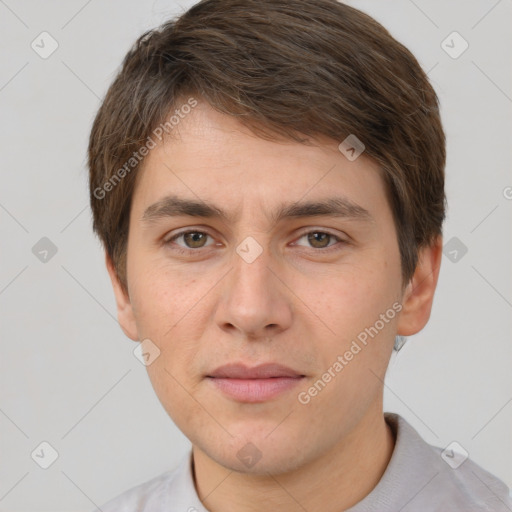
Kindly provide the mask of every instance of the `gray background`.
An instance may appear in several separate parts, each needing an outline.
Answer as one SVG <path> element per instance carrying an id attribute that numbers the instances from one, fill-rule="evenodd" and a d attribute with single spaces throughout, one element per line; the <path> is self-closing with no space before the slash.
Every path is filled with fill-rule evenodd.
<path id="1" fill-rule="evenodd" d="M 137 344 L 125 338 L 116 321 L 115 303 L 99 243 L 92 235 L 85 167 L 86 144 L 93 117 L 126 51 L 138 35 L 195 3 L 190 1 L 30 1 L 0 0 L 0 166 L 2 174 L 0 193 L 1 247 L 0 274 L 1 342 L 0 379 L 0 511 L 88 511 L 122 491 L 173 467 L 190 444 L 171 422 L 155 396 L 143 365 L 131 353 Z M 474 460 L 512 486 L 512 462 L 511 287 L 511 232 L 512 186 L 510 141 L 511 127 L 511 1 L 363 0 L 350 3 L 376 17 L 417 56 L 439 94 L 448 142 L 447 191 L 449 206 L 444 242 L 456 237 L 444 257 L 430 325 L 410 340 L 391 364 L 385 386 L 385 409 L 401 413 L 430 443 L 443 447 L 456 440 Z M 49 442 L 60 455 L 45 471 L 30 456 L 43 440 Z M 470 44 L 468 50 L 454 60 L 440 45 L 455 30 Z M 53 54 L 44 60 L 30 46 L 46 30 L 60 45 Z M 43 263 L 31 250 L 42 237 L 48 237 L 58 250 Z M 452 52 L 462 47 L 451 39 Z M 469 250 L 463 256 L 461 243 Z"/>

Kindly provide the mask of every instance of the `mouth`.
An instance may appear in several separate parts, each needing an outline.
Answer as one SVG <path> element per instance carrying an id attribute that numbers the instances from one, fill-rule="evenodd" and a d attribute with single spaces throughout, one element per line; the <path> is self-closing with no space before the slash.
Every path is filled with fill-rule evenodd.
<path id="1" fill-rule="evenodd" d="M 271 363 L 250 368 L 242 364 L 232 364 L 221 366 L 206 377 L 216 389 L 235 401 L 249 403 L 261 403 L 276 397 L 298 385 L 306 376 L 292 369 L 282 365 Z"/>

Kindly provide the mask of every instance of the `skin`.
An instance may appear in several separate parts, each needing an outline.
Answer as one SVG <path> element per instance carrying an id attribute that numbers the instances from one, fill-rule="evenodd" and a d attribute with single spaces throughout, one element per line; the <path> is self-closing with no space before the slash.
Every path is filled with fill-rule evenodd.
<path id="1" fill-rule="evenodd" d="M 442 239 L 420 251 L 418 267 L 408 286 L 403 286 L 397 237 L 380 170 L 364 154 L 351 163 L 337 148 L 338 142 L 321 137 L 311 146 L 289 141 L 270 141 L 257 137 L 234 118 L 217 112 L 201 101 L 175 128 L 172 136 L 150 152 L 137 179 L 131 210 L 127 255 L 127 293 L 123 292 L 110 259 L 105 257 L 116 297 L 120 326 L 131 340 L 151 339 L 162 353 L 146 368 L 153 386 L 165 410 L 192 443 L 196 491 L 211 512 L 260 511 L 263 494 L 266 510 L 325 512 L 344 510 L 358 502 L 376 486 L 390 460 L 395 440 L 383 417 L 383 382 L 396 334 L 411 335 L 422 329 L 429 319 L 441 258 Z M 279 362 L 306 375 L 299 385 L 263 403 L 242 403 L 225 396 L 204 376 L 227 362 L 242 362 L 251 367 L 264 362 Z M 373 219 L 365 221 L 327 215 L 271 221 L 267 215 L 282 203 L 321 199 L 340 195 L 365 208 Z M 397 301 L 403 308 L 308 404 L 300 404 L 296 395 L 312 386 L 350 346 L 360 332 L 373 324 Z M 231 221 L 185 216 L 162 218 L 149 223 L 141 219 L 146 208 L 169 194 L 214 203 L 234 217 Z M 259 243 L 263 252 L 250 264 L 237 254 L 236 247 L 249 235 Z M 239 460 L 236 453 L 250 441 L 262 456 L 251 468 Z M 202 244 L 182 236 L 171 242 L 169 238 L 184 228 L 203 232 Z M 334 234 L 328 241 L 309 241 L 308 232 Z M 178 249 L 189 249 L 189 254 L 179 254 Z"/>

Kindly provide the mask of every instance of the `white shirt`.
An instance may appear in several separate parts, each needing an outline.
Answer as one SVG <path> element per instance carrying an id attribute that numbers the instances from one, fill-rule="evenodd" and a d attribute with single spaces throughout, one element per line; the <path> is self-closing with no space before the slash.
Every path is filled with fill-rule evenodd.
<path id="1" fill-rule="evenodd" d="M 385 418 L 395 434 L 396 441 L 392 456 L 384 473 L 376 487 L 361 501 L 345 512 L 512 512 L 512 503 L 507 486 L 468 458 L 455 470 L 441 457 L 442 449 L 427 444 L 405 419 L 395 413 L 385 413 Z M 199 499 L 194 485 L 192 452 L 190 451 L 181 461 L 178 467 L 130 489 L 108 502 L 99 509 L 103 512 L 208 512 Z M 450 457 L 454 453 L 449 451 L 445 459 L 456 465 L 457 459 Z"/>

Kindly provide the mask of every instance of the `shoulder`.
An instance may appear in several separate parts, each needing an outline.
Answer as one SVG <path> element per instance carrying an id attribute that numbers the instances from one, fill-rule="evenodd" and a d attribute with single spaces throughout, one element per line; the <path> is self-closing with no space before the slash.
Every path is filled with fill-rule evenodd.
<path id="1" fill-rule="evenodd" d="M 192 505 L 196 500 L 192 477 L 190 470 L 190 453 L 183 457 L 176 468 L 165 472 L 125 491 L 93 511 L 96 512 L 161 512 L 171 510 L 171 506 L 182 505 L 182 502 Z"/>
<path id="2" fill-rule="evenodd" d="M 397 434 L 398 457 L 395 463 L 395 478 L 401 478 L 410 488 L 411 505 L 403 510 L 456 511 L 495 512 L 512 510 L 512 503 L 508 487 L 499 479 L 468 458 L 466 453 L 458 454 L 456 449 L 443 449 L 429 444 L 400 416 L 387 414 L 386 418 L 389 424 L 394 423 Z M 411 506 L 415 503 L 416 507 Z"/>
<path id="3" fill-rule="evenodd" d="M 467 507 L 467 510 L 486 512 L 512 511 L 512 500 L 510 496 L 510 491 L 505 483 L 470 459 L 466 459 L 459 468 L 453 469 L 449 467 L 443 468 L 445 472 L 439 472 L 436 488 L 442 490 L 445 495 L 450 496 L 454 503 Z M 432 448 L 440 458 L 443 452 L 440 448 L 432 447 Z"/>
<path id="4" fill-rule="evenodd" d="M 167 489 L 175 476 L 176 470 L 171 470 L 131 488 L 125 491 L 121 494 L 113 498 L 93 512 L 135 512 L 149 510 L 150 503 L 156 501 L 157 496 L 162 496 L 166 487 Z"/>

